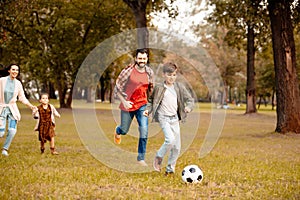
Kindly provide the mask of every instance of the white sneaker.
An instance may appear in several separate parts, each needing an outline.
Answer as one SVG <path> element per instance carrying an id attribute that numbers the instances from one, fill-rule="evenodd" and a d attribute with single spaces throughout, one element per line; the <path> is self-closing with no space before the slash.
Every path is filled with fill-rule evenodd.
<path id="1" fill-rule="evenodd" d="M 8 152 L 6 151 L 8 150 L 3 149 L 2 151 L 2 155 L 7 156 L 9 156 Z"/>
<path id="2" fill-rule="evenodd" d="M 137 161 L 139 165 L 144 166 L 148 166 L 146 162 L 144 160 L 140 160 L 138 161 Z"/>

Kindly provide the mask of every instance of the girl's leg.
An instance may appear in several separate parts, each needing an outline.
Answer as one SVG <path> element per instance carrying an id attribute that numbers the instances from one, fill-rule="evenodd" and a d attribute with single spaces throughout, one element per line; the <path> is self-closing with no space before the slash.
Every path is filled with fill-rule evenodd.
<path id="1" fill-rule="evenodd" d="M 55 146 L 54 137 L 51 137 L 50 146 L 51 154 L 54 155 L 58 155 L 59 153 L 55 151 Z"/>
<path id="2" fill-rule="evenodd" d="M 45 144 L 42 138 L 41 142 L 41 146 L 40 150 L 41 148 L 41 153 L 44 153 L 45 148 L 44 144 Z"/>

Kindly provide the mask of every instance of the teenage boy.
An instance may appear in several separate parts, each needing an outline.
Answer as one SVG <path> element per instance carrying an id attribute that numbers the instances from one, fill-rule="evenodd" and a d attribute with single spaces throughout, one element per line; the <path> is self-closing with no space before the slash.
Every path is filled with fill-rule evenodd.
<path id="1" fill-rule="evenodd" d="M 176 81 L 178 68 L 174 63 L 166 63 L 163 67 L 163 71 L 164 83 L 156 85 L 151 96 L 150 96 L 146 111 L 144 113 L 145 116 L 148 116 L 151 112 L 153 117 L 153 121 L 159 122 L 165 137 L 165 141 L 157 152 L 153 164 L 154 170 L 161 172 L 161 167 L 162 161 L 167 152 L 170 152 L 166 169 L 166 175 L 171 174 L 175 172 L 175 165 L 180 153 L 181 147 L 180 130 L 179 121 L 183 120 L 187 117 L 187 113 L 191 112 L 194 106 L 194 100 L 191 95 L 188 91 L 183 84 L 175 82 Z"/>

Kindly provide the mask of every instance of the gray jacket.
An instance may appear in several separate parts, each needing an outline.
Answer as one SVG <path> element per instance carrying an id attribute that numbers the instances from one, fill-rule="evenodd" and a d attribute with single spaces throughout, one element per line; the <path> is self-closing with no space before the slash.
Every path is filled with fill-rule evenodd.
<path id="1" fill-rule="evenodd" d="M 185 121 L 183 120 L 187 117 L 187 113 L 184 110 L 185 107 L 189 107 L 192 110 L 194 106 L 194 100 L 189 92 L 186 88 L 182 83 L 175 82 L 174 84 L 174 88 L 177 94 L 177 99 L 178 107 L 177 112 L 179 120 Z M 161 84 L 156 84 L 153 91 L 151 96 L 149 97 L 146 110 L 147 109 L 149 113 L 149 116 L 151 112 L 152 114 L 152 121 L 157 122 L 158 122 L 158 110 L 161 102 L 164 96 L 164 93 L 166 89 L 163 83 L 159 83 Z"/>

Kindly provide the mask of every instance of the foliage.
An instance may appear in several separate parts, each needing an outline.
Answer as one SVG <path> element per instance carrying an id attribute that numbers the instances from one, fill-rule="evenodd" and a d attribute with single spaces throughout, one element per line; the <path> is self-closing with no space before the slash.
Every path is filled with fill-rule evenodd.
<path id="1" fill-rule="evenodd" d="M 241 50 L 233 49 L 235 48 L 229 46 L 225 40 L 227 33 L 227 29 L 223 27 L 217 27 L 213 25 L 203 25 L 198 27 L 199 35 L 201 35 L 201 42 L 210 55 L 213 59 L 220 72 L 225 85 L 229 88 L 232 89 L 236 88 L 237 92 L 239 97 L 244 95 L 245 87 L 245 82 L 246 74 L 245 69 L 246 61 L 245 51 Z M 231 93 L 226 94 L 230 101 L 231 99 Z"/>
<path id="2" fill-rule="evenodd" d="M 245 44 L 247 37 L 247 27 L 252 25 L 255 32 L 255 43 L 257 48 L 263 46 L 271 41 L 269 26 L 269 20 L 267 15 L 266 6 L 266 0 L 246 0 L 240 1 L 232 0 L 228 1 L 208 0 L 209 5 L 215 7 L 213 11 L 208 18 L 208 22 L 210 22 L 220 26 L 225 26 L 228 31 L 225 38 L 226 42 L 230 45 L 238 48 L 239 49 L 247 49 Z"/>
<path id="3" fill-rule="evenodd" d="M 23 66 L 28 78 L 38 81 L 45 85 L 49 82 L 55 85 L 59 92 L 59 96 L 61 107 L 70 107 L 70 102 L 65 102 L 66 97 L 71 91 L 79 68 L 84 59 L 90 51 L 106 38 L 132 26 L 131 16 L 125 8 L 122 1 L 115 0 L 110 2 L 93 0 L 91 1 L 65 1 L 61 0 L 45 1 L 36 0 L 31 2 L 15 1 L 2 3 L 4 6 L 1 15 L 1 32 L 6 35 L 5 45 L 1 45 L 4 55 L 1 62 L 8 63 L 13 60 Z M 29 83 L 29 80 L 24 81 Z"/>

